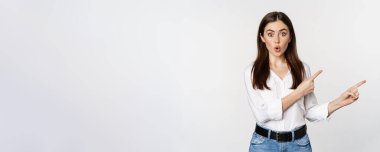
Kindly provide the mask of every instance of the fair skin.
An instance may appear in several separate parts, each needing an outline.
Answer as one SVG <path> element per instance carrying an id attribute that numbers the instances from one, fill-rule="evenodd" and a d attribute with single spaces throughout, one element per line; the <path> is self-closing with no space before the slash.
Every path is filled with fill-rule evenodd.
<path id="1" fill-rule="evenodd" d="M 284 53 L 288 46 L 291 41 L 291 39 L 288 27 L 282 21 L 278 20 L 274 22 L 268 23 L 264 29 L 264 33 L 260 33 L 261 37 L 261 40 L 265 43 L 269 53 L 270 69 L 276 73 L 282 80 L 289 71 L 289 67 L 284 56 Z M 314 81 L 323 70 L 320 70 L 307 79 L 302 82 L 293 92 L 282 98 L 282 110 L 285 111 L 302 97 L 314 91 Z M 365 80 L 359 82 L 345 91 L 338 97 L 329 103 L 328 108 L 328 117 L 335 111 L 356 101 L 359 97 L 358 88 L 366 82 Z"/>

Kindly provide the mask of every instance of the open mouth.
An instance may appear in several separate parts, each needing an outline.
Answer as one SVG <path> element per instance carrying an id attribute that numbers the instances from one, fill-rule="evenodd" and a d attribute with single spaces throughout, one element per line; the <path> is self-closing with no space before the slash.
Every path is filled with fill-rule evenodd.
<path id="1" fill-rule="evenodd" d="M 273 49 L 277 52 L 280 52 L 281 48 L 278 46 L 277 46 Z"/>

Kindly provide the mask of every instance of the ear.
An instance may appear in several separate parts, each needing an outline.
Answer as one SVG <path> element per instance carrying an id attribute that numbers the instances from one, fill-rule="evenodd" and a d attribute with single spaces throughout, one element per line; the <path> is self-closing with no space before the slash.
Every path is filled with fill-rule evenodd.
<path id="1" fill-rule="evenodd" d="M 265 40 L 263 36 L 262 37 L 262 33 L 260 33 L 260 37 L 262 42 L 265 43 Z"/>

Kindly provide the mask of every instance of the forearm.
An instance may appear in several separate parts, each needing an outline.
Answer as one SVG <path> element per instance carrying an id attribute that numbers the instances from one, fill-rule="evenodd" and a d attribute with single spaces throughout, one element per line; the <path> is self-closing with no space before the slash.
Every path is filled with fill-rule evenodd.
<path id="1" fill-rule="evenodd" d="M 292 92 L 286 96 L 281 99 L 282 103 L 282 111 L 284 112 L 291 106 L 299 99 L 302 97 L 302 94 L 295 90 L 295 91 Z"/>
<path id="2" fill-rule="evenodd" d="M 339 101 L 336 99 L 334 100 L 330 102 L 329 101 L 328 108 L 328 114 L 327 118 L 328 117 L 334 112 L 339 109 L 343 107 L 344 105 L 341 104 L 340 101 Z"/>

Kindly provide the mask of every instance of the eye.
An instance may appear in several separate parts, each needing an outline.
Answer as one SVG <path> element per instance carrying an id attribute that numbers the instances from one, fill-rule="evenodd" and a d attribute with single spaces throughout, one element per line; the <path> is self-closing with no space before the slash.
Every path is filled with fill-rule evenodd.
<path id="1" fill-rule="evenodd" d="M 282 32 L 281 34 L 282 36 L 286 36 L 288 34 L 286 32 Z"/>
<path id="2" fill-rule="evenodd" d="M 273 33 L 269 33 L 267 34 L 269 37 L 273 37 Z"/>

